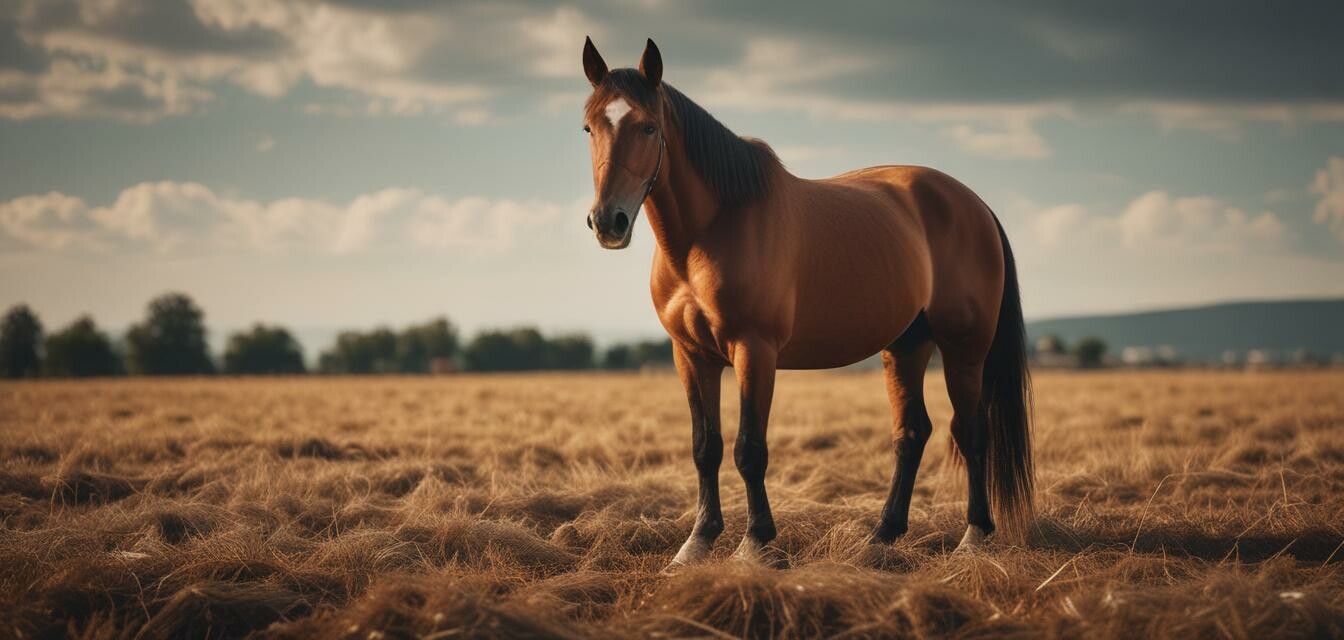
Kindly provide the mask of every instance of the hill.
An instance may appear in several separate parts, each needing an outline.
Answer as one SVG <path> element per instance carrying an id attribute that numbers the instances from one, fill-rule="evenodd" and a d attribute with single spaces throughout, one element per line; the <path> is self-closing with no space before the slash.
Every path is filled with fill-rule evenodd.
<path id="1" fill-rule="evenodd" d="M 1069 345 L 1086 336 L 1101 336 L 1115 353 L 1128 346 L 1156 347 L 1169 344 L 1187 361 L 1215 361 L 1228 349 L 1241 353 L 1254 349 L 1266 349 L 1284 354 L 1301 349 L 1325 357 L 1344 352 L 1344 299 L 1223 303 L 1199 307 L 1110 315 L 1083 316 L 1046 319 L 1027 323 L 1027 332 L 1032 339 L 1051 334 L 1059 335 Z"/>

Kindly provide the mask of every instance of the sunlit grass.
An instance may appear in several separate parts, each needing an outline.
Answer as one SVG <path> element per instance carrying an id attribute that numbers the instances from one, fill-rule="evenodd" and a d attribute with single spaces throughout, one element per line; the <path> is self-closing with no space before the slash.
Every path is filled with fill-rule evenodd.
<path id="1" fill-rule="evenodd" d="M 866 546 L 891 474 L 890 419 L 880 374 L 782 373 L 770 429 L 771 465 L 767 480 L 790 571 L 740 566 L 726 559 L 743 531 L 746 507 L 730 454 L 721 474 L 728 530 L 715 549 L 717 560 L 670 577 L 659 573 L 691 528 L 695 489 L 688 411 L 674 375 L 535 375 L 471 377 L 45 382 L 0 385 L 0 636 L 178 637 L 208 634 L 324 637 L 429 636 L 959 636 L 995 633 L 1100 637 L 1316 637 L 1344 635 L 1344 373 L 1046 373 L 1036 377 L 1037 522 L 1025 546 L 995 544 L 984 554 L 950 555 L 965 525 L 962 473 L 945 464 L 949 405 L 935 371 L 927 389 L 936 431 L 917 485 L 908 536 L 890 547 Z M 734 436 L 735 393 L 725 392 L 725 441 Z"/>

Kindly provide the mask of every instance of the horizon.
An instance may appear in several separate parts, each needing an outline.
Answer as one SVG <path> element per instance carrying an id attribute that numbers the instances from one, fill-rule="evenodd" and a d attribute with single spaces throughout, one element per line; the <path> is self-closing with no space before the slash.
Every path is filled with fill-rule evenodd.
<path id="1" fill-rule="evenodd" d="M 383 328 L 398 331 L 409 325 L 425 322 L 440 317 L 446 318 L 456 330 L 460 339 L 464 344 L 480 333 L 490 331 L 535 328 L 547 337 L 578 334 L 590 338 L 599 352 L 618 344 L 665 340 L 666 333 L 601 333 L 583 329 L 552 328 L 523 323 L 470 327 L 463 327 L 446 313 L 412 319 L 399 323 L 379 323 L 357 326 L 320 326 L 288 325 L 260 320 L 241 325 L 217 326 L 211 322 L 209 310 L 202 308 L 207 340 L 213 357 L 217 357 L 224 352 L 229 337 L 258 325 L 286 329 L 301 346 L 305 362 L 313 365 L 320 354 L 334 345 L 337 337 L 343 332 L 366 332 Z M 1243 305 L 1307 304 L 1344 302 L 1342 297 L 1327 297 L 1232 299 L 1203 304 L 1087 314 L 1024 318 L 1029 331 L 1035 325 L 1065 321 L 1093 320 L 1203 310 Z M 110 326 L 93 317 L 95 324 L 115 343 L 119 343 L 133 324 L 141 319 L 119 326 Z M 48 335 L 65 327 L 48 324 L 38 309 L 32 309 L 43 324 L 43 329 Z M 1132 345 L 1109 345 L 1117 349 Z"/>
<path id="2" fill-rule="evenodd" d="M 1331 26 L 1344 19 L 1344 8 L 1326 3 L 1291 6 L 1139 3 L 1122 7 L 1083 7 L 1070 4 L 874 6 L 852 15 L 804 6 L 766 13 L 742 5 L 573 3 L 543 7 L 519 3 L 431 4 L 317 0 L 256 5 L 209 1 L 93 5 L 25 0 L 0 4 L 0 268 L 0 304 L 28 303 L 50 330 L 88 313 L 106 330 L 118 331 L 138 320 L 153 295 L 184 290 L 204 309 L 215 339 L 259 321 L 309 331 L 403 325 L 444 314 L 468 335 L 485 328 L 531 325 L 548 333 L 585 332 L 599 342 L 662 336 L 646 286 L 654 242 L 646 222 L 638 221 L 630 250 L 600 250 L 582 222 L 592 195 L 589 161 L 578 118 L 588 89 L 581 65 L 582 39 L 590 34 L 612 67 L 634 66 L 647 35 L 659 43 L 667 79 L 738 134 L 766 139 L 795 174 L 814 179 L 873 164 L 918 163 L 944 170 L 974 189 L 998 213 L 1018 257 L 1025 315 L 1031 321 L 1211 305 L 1230 300 L 1344 297 L 1344 84 L 1321 81 L 1323 71 L 1344 66 Z"/>

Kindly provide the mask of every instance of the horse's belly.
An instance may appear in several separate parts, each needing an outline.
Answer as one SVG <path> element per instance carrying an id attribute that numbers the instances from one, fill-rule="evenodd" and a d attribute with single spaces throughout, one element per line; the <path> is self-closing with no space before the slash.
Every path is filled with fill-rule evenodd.
<path id="1" fill-rule="evenodd" d="M 778 362 L 779 369 L 817 369 L 841 367 L 859 362 L 879 352 L 894 342 L 916 317 L 920 309 L 913 306 L 908 313 L 876 315 L 854 321 L 838 319 L 829 330 L 796 332 L 780 352 Z"/>
<path id="2" fill-rule="evenodd" d="M 919 259 L 906 261 L 869 263 L 850 270 L 834 269 L 825 282 L 812 281 L 800 291 L 796 302 L 793 329 L 789 341 L 780 352 L 780 367 L 805 369 L 838 367 L 856 363 L 877 353 L 895 341 L 928 304 L 930 292 L 929 271 Z"/>

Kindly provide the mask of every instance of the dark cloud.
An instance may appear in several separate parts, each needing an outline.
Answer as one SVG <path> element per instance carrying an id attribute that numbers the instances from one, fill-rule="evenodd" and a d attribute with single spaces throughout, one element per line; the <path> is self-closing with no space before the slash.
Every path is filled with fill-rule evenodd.
<path id="1" fill-rule="evenodd" d="M 789 7 L 763 2 L 705 3 L 696 19 L 706 23 L 730 21 L 745 36 L 761 34 L 821 44 L 819 55 L 837 48 L 889 60 L 890 66 L 867 76 L 834 82 L 834 88 L 857 93 L 904 96 L 908 99 L 991 100 L 1084 97 L 1274 100 L 1344 98 L 1344 47 L 1339 46 L 1344 4 L 1334 2 L 1221 2 L 1205 0 L 1174 2 L 1071 2 L 985 3 L 954 0 L 935 3 L 860 2 L 836 6 L 823 3 L 803 3 Z"/>
<path id="2" fill-rule="evenodd" d="M 159 52 L 182 55 L 203 54 L 224 54 L 264 56 L 286 48 L 286 40 L 283 35 L 255 27 L 225 30 L 203 22 L 189 3 L 169 0 L 136 0 L 118 3 L 115 11 L 81 11 L 78 3 L 72 0 L 45 0 L 30 5 L 22 20 L 22 27 L 34 33 L 76 31 Z"/>
<path id="3" fill-rule="evenodd" d="M 47 59 L 41 50 L 33 47 L 23 40 L 19 35 L 17 22 L 11 18 L 0 17 L 0 69 L 14 69 L 30 74 L 39 72 L 46 67 Z"/>

